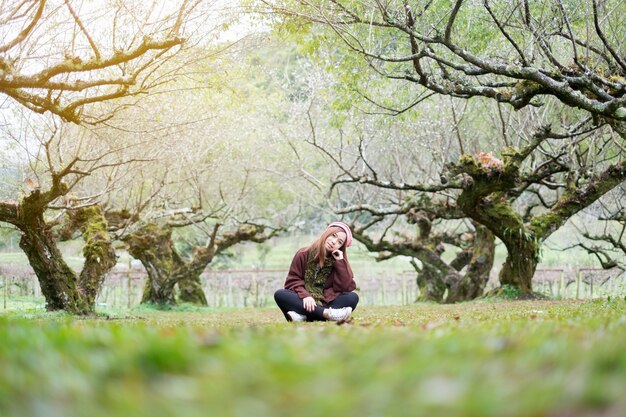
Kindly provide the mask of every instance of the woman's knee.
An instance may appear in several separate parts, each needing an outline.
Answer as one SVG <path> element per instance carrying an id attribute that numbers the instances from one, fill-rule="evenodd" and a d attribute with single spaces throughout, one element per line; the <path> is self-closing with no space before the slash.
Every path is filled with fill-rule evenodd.
<path id="1" fill-rule="evenodd" d="M 281 301 L 285 300 L 287 294 L 284 294 L 288 291 L 284 289 L 280 289 L 274 292 L 274 299 L 277 304 L 280 304 Z"/>
<path id="2" fill-rule="evenodd" d="M 299 299 L 297 295 L 294 291 L 285 289 L 280 289 L 274 292 L 274 300 L 279 304 Z"/>
<path id="3" fill-rule="evenodd" d="M 341 305 L 345 306 L 349 306 L 355 309 L 359 301 L 359 297 L 357 293 L 353 292 L 345 292 L 340 295 L 340 296 L 337 301 L 339 301 Z"/>
<path id="4" fill-rule="evenodd" d="M 350 302 L 353 306 L 354 309 L 357 305 L 359 301 L 359 297 L 357 293 L 353 292 L 348 292 L 347 295 Z"/>

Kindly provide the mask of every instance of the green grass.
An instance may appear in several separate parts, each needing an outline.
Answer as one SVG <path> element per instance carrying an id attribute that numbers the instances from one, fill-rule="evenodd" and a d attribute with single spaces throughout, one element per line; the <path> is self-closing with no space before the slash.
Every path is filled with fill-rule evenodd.
<path id="1" fill-rule="evenodd" d="M 286 323 L 277 309 L 212 310 L 185 306 L 166 312 L 141 307 L 123 315 L 85 319 L 31 310 L 0 315 L 0 416 L 73 416 L 106 417 L 129 416 L 244 416 L 249 417 L 278 416 L 483 416 L 572 416 L 625 416 L 626 356 L 626 300 L 609 301 L 575 302 L 540 301 L 528 302 L 486 301 L 452 305 L 421 304 L 404 307 L 368 307 L 356 309 L 353 322 L 340 326 L 330 323 Z"/>

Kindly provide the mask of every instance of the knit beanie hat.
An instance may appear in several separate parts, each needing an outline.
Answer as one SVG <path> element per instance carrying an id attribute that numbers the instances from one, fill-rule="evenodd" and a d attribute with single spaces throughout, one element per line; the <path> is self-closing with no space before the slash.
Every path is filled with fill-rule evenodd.
<path id="1" fill-rule="evenodd" d="M 330 224 L 329 224 L 327 228 L 334 227 L 338 227 L 342 229 L 346 234 L 346 239 L 345 246 L 347 247 L 351 246 L 352 242 L 352 233 L 349 226 L 346 224 L 342 222 L 334 222 Z"/>

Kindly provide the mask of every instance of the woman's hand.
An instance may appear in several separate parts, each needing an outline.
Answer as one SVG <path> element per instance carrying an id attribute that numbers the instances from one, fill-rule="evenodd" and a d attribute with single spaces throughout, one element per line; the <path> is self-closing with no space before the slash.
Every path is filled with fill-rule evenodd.
<path id="1" fill-rule="evenodd" d="M 343 260 L 343 252 L 340 250 L 336 250 L 331 253 L 334 259 L 337 260 Z"/>
<path id="2" fill-rule="evenodd" d="M 304 307 L 306 311 L 310 312 L 314 311 L 316 305 L 315 301 L 313 297 L 309 296 L 310 297 L 305 297 L 303 300 L 303 307 Z"/>

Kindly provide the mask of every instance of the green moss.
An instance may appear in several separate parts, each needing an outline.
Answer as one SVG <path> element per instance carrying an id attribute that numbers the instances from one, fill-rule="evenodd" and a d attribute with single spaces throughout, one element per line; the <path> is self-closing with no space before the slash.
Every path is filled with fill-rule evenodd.
<path id="1" fill-rule="evenodd" d="M 574 214 L 582 208 L 582 204 L 574 192 L 566 191 L 551 210 L 541 215 L 537 216 L 532 219 L 530 228 L 531 228 L 539 239 L 544 240 L 549 236 Z"/>
<path id="2" fill-rule="evenodd" d="M 107 231 L 107 224 L 98 205 L 79 209 L 76 213 L 76 221 L 80 224 L 80 228 L 85 242 L 83 249 L 83 253 L 86 259 L 97 258 L 103 259 L 110 254 L 111 248 L 111 240 Z"/>
<path id="3" fill-rule="evenodd" d="M 463 166 L 473 166 L 478 167 L 478 163 L 474 157 L 468 154 L 463 154 L 459 159 L 459 164 Z"/>
<path id="4" fill-rule="evenodd" d="M 519 167 L 524 158 L 523 154 L 517 149 L 513 148 L 508 148 L 500 152 L 503 158 L 504 166 L 504 171 L 512 174 L 513 172 L 517 173 L 519 171 Z"/>
<path id="5" fill-rule="evenodd" d="M 608 78 L 611 82 L 618 83 L 620 83 L 626 85 L 626 78 L 622 76 L 617 75 L 613 75 Z"/>
<path id="6" fill-rule="evenodd" d="M 514 90 L 516 95 L 526 95 L 534 93 L 539 91 L 542 87 L 541 85 L 533 81 L 527 80 L 523 80 L 515 84 Z"/>
<path id="7" fill-rule="evenodd" d="M 501 100 L 506 101 L 510 101 L 513 96 L 513 94 L 514 90 L 510 88 L 503 88 L 498 91 L 499 97 Z"/>
<path id="8" fill-rule="evenodd" d="M 122 239 L 128 246 L 128 249 L 131 255 L 137 259 L 154 258 L 156 253 L 164 244 L 169 245 L 171 238 L 171 228 L 167 227 L 161 227 L 156 224 L 150 223 Z"/>
<path id="9" fill-rule="evenodd" d="M 559 222 L 560 218 L 559 216 L 552 212 L 548 212 L 548 213 L 534 217 L 531 221 L 530 228 L 534 231 L 535 235 L 542 239 L 546 236 L 555 223 Z"/>

